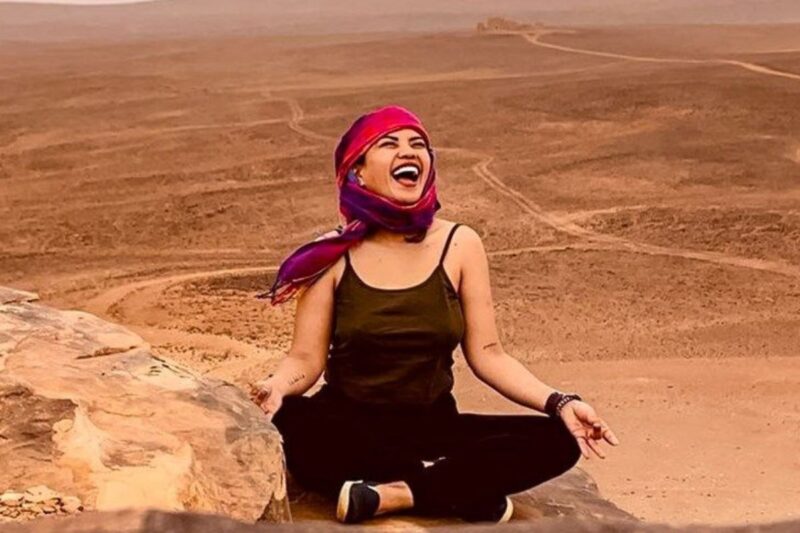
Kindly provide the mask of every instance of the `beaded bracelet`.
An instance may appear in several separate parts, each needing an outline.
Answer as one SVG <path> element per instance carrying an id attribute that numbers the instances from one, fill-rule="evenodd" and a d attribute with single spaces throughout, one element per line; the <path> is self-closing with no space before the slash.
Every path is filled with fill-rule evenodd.
<path id="1" fill-rule="evenodd" d="M 556 391 L 556 392 L 551 393 L 546 402 L 544 410 L 546 414 L 554 418 L 560 416 L 560 412 L 565 405 L 571 401 L 576 400 L 582 401 L 582 399 L 577 393 L 572 393 L 564 394 Z"/>
<path id="2" fill-rule="evenodd" d="M 556 407 L 556 411 L 560 414 L 560 412 L 565 405 L 571 401 L 575 400 L 582 401 L 582 397 L 575 393 L 570 393 L 563 396 L 559 402 Z"/>

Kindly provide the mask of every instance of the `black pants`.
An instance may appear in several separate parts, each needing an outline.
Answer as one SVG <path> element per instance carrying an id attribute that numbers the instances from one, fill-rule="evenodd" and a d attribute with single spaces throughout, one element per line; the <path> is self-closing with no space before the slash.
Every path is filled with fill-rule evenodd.
<path id="1" fill-rule="evenodd" d="M 576 464 L 581 452 L 575 440 L 561 421 L 538 415 L 495 415 L 458 413 L 453 395 L 446 394 L 432 406 L 423 408 L 377 407 L 353 401 L 325 386 L 312 397 L 287 396 L 273 419 L 283 438 L 287 466 L 292 475 L 303 487 L 335 497 L 344 481 L 358 479 L 381 482 L 404 481 L 409 485 L 415 501 L 415 511 L 421 514 L 450 514 L 473 502 L 486 502 L 529 489 L 567 471 Z"/>

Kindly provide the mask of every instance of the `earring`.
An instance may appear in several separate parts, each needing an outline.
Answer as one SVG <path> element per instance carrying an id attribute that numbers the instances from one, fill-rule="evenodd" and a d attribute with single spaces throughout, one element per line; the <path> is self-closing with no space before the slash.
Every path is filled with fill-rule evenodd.
<path id="1" fill-rule="evenodd" d="M 365 183 L 363 179 L 360 174 L 357 174 L 357 180 L 359 185 L 363 187 L 365 186 Z"/>

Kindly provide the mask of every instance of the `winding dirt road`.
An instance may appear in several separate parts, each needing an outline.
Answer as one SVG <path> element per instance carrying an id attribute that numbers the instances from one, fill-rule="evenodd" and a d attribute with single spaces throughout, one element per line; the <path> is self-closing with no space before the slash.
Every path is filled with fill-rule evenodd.
<path id="1" fill-rule="evenodd" d="M 513 201 L 526 213 L 538 221 L 566 234 L 586 240 L 582 245 L 582 249 L 593 249 L 612 250 L 658 256 L 667 256 L 707 262 L 726 266 L 772 272 L 791 277 L 800 277 L 800 268 L 785 262 L 756 259 L 729 255 L 711 251 L 702 251 L 660 246 L 632 241 L 611 235 L 598 233 L 578 225 L 570 214 L 558 215 L 546 211 L 523 195 L 506 184 L 488 168 L 493 160 L 492 156 L 468 150 L 456 148 L 440 148 L 438 151 L 456 153 L 480 159 L 472 168 L 473 172 L 493 189 Z M 639 209 L 645 208 L 639 205 Z"/>
<path id="2" fill-rule="evenodd" d="M 786 78 L 800 81 L 800 74 L 777 70 L 757 64 L 731 59 L 701 59 L 679 58 L 664 58 L 645 56 L 638 56 L 571 47 L 542 41 L 541 38 L 545 35 L 559 33 L 572 33 L 572 32 L 550 31 L 531 33 L 518 33 L 523 39 L 536 46 L 565 52 L 638 62 L 680 64 L 719 65 L 731 65 L 761 74 Z"/>

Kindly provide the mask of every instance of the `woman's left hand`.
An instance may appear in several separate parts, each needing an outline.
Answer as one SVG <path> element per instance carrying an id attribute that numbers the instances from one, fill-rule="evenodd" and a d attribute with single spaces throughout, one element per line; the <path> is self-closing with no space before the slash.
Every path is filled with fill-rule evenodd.
<path id="1" fill-rule="evenodd" d="M 616 447 L 620 442 L 605 422 L 598 416 L 593 408 L 585 402 L 577 400 L 573 400 L 565 404 L 560 412 L 560 416 L 568 429 L 576 439 L 583 455 L 586 459 L 590 459 L 589 450 L 593 451 L 599 458 L 606 458 L 600 446 L 602 439 Z"/>

